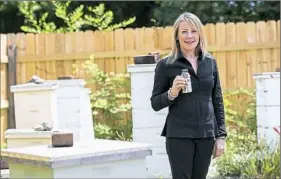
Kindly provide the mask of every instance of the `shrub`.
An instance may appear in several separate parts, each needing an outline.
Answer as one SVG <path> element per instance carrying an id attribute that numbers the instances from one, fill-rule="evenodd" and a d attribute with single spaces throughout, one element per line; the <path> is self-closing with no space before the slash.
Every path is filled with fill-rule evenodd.
<path id="1" fill-rule="evenodd" d="M 275 179 L 280 177 L 280 144 L 278 143 L 276 148 L 271 149 L 264 143 L 262 143 L 257 146 L 255 150 L 249 152 L 246 159 L 244 160 L 246 161 L 241 174 L 242 177 L 249 177 L 253 178 L 266 179 L 270 178 L 271 179 Z"/>
<path id="2" fill-rule="evenodd" d="M 226 123 L 228 132 L 228 136 L 226 142 L 227 149 L 224 155 L 216 161 L 218 174 L 223 177 L 231 177 L 254 178 L 275 178 L 280 175 L 280 145 L 272 151 L 267 148 L 264 143 L 257 145 L 257 136 L 256 131 L 257 127 L 256 122 L 255 90 L 239 89 L 235 90 L 226 91 L 224 95 L 226 114 Z"/>
<path id="3" fill-rule="evenodd" d="M 131 109 L 131 105 L 130 101 L 131 97 L 129 92 L 127 91 L 130 83 L 129 76 L 128 74 L 116 74 L 112 73 L 108 74 L 102 71 L 94 61 L 95 60 L 87 60 L 82 66 L 82 68 L 75 67 L 77 73 L 79 71 L 84 71 L 87 76 L 90 76 L 86 80 L 87 84 L 92 85 L 96 85 L 97 89 L 91 92 L 90 96 L 94 122 L 95 128 L 95 135 L 97 138 L 118 139 L 129 140 L 131 137 L 131 129 L 132 127 L 131 120 L 127 121 L 127 124 L 122 124 L 122 120 L 127 112 Z"/>

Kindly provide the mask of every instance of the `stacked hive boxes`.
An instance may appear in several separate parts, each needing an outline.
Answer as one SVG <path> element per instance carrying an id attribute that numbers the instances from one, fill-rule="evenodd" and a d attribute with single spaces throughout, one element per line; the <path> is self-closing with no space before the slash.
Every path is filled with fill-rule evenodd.
<path id="1" fill-rule="evenodd" d="M 91 109 L 89 94 L 89 90 L 84 87 L 85 81 L 81 79 L 73 79 L 69 80 L 64 80 L 46 81 L 42 84 L 29 83 L 12 86 L 10 90 L 14 93 L 15 105 L 15 111 L 16 129 L 9 129 L 6 133 L 8 148 L 14 147 L 18 147 L 18 144 L 25 145 L 36 145 L 50 143 L 51 132 L 39 132 L 32 129 L 34 127 L 38 124 L 42 124 L 44 122 L 53 125 L 54 129 L 63 130 L 70 130 L 73 134 L 74 141 L 84 142 L 88 143 L 94 139 L 94 133 Z"/>
<path id="2" fill-rule="evenodd" d="M 155 64 L 139 64 L 137 65 L 128 65 L 128 71 L 131 76 L 131 84 L 132 106 L 133 130 L 133 140 L 136 142 L 150 143 L 153 146 L 152 151 L 152 156 L 148 156 L 146 159 L 147 171 L 148 178 L 149 177 L 161 176 L 165 178 L 171 177 L 169 164 L 168 159 L 166 152 L 165 142 L 165 138 L 161 136 L 161 132 L 163 128 L 168 110 L 167 108 L 161 110 L 156 112 L 152 109 L 150 99 L 152 93 L 154 76 Z"/>
<path id="3" fill-rule="evenodd" d="M 258 129 L 257 129 L 259 141 L 263 140 L 264 138 L 268 145 L 273 146 L 278 142 L 279 144 L 279 136 L 273 128 L 280 128 L 280 72 L 272 72 L 268 73 L 257 74 L 253 76 L 256 81 L 256 97 L 257 123 Z"/>

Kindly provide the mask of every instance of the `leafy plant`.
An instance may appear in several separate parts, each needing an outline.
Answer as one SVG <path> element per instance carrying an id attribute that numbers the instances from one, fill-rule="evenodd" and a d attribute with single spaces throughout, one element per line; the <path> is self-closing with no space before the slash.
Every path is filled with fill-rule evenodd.
<path id="1" fill-rule="evenodd" d="M 93 58 L 92 60 L 88 60 L 80 67 L 75 67 L 76 72 L 83 71 L 88 76 L 89 76 L 86 80 L 87 83 L 91 85 L 96 85 L 97 89 L 90 94 L 91 104 L 92 109 L 93 113 L 94 122 L 97 134 L 98 136 L 100 133 L 100 138 L 107 134 L 111 138 L 123 140 L 129 140 L 131 137 L 131 129 L 132 125 L 130 122 L 125 125 L 119 122 L 122 120 L 126 113 L 126 112 L 131 109 L 131 97 L 128 89 L 130 82 L 129 78 L 129 74 L 116 74 L 112 73 L 108 74 L 103 71 L 95 63 Z"/>
<path id="2" fill-rule="evenodd" d="M 228 134 L 226 142 L 227 149 L 225 153 L 221 158 L 217 160 L 217 170 L 220 176 L 230 176 L 232 177 L 237 176 L 241 176 L 241 166 L 245 165 L 245 155 L 247 155 L 248 151 L 254 150 L 256 143 L 255 127 L 256 122 L 254 117 L 255 113 L 253 115 L 252 111 L 256 112 L 254 108 L 255 107 L 254 98 L 254 92 L 249 90 L 243 89 L 237 89 L 235 90 L 229 90 L 225 91 L 223 95 L 224 99 L 226 118 L 226 123 Z"/>
<path id="3" fill-rule="evenodd" d="M 115 137 L 114 133 L 110 127 L 106 125 L 100 123 L 96 123 L 95 126 L 94 130 L 95 132 L 95 136 L 96 138 L 107 139 L 114 139 L 114 135 Z"/>
<path id="4" fill-rule="evenodd" d="M 57 27 L 57 25 L 53 22 L 47 22 L 48 17 L 49 13 L 45 12 L 41 15 L 37 13 L 41 8 L 40 2 L 34 1 L 20 1 L 18 7 L 20 12 L 24 15 L 25 19 L 25 25 L 21 26 L 21 29 L 25 32 L 37 33 L 46 32 L 44 33 L 53 32 L 71 32 L 80 31 L 84 27 L 89 26 L 99 30 L 113 30 L 118 28 L 125 27 L 135 22 L 136 17 L 133 17 L 116 24 L 112 24 L 114 17 L 113 11 L 105 11 L 104 3 L 94 7 L 90 6 L 85 9 L 83 4 L 70 12 L 69 8 L 72 1 L 66 1 L 62 2 L 58 1 L 49 1 L 50 5 L 52 5 L 55 12 L 56 17 L 62 20 L 65 25 L 61 27 Z"/>
<path id="5" fill-rule="evenodd" d="M 94 129 L 95 131 L 95 138 L 106 139 L 115 140 L 128 141 L 132 141 L 132 136 L 125 136 L 124 132 L 119 130 L 115 130 L 108 126 L 108 125 L 97 122 Z"/>
<path id="6" fill-rule="evenodd" d="M 224 155 L 216 161 L 218 174 L 223 177 L 227 177 L 258 178 L 262 179 L 269 178 L 275 178 L 281 174 L 279 169 L 280 165 L 280 145 L 273 151 L 269 150 L 264 143 L 257 144 L 256 123 L 256 110 L 254 90 L 239 89 L 237 90 L 231 90 L 224 93 L 224 99 L 226 106 L 226 123 L 228 132 L 228 136 L 226 142 L 227 149 Z"/>
<path id="7" fill-rule="evenodd" d="M 252 134 L 242 134 L 235 130 L 230 128 L 228 128 L 228 132 L 229 136 L 227 137 L 226 144 L 227 148 L 225 153 L 221 158 L 217 159 L 217 170 L 220 176 L 226 177 L 226 176 L 230 177 L 234 177 L 241 176 L 242 174 L 242 169 L 246 162 L 246 155 L 247 157 L 249 151 L 251 151 L 255 150 L 256 144 L 256 136 Z"/>
<path id="8" fill-rule="evenodd" d="M 92 105 L 94 117 L 98 118 L 96 117 L 102 118 L 102 116 L 108 119 L 112 119 L 116 120 L 121 119 L 120 113 L 128 111 L 131 107 L 130 99 L 131 99 L 130 93 L 127 91 L 129 84 L 129 74 L 116 74 L 112 73 L 108 74 L 104 72 L 99 68 L 97 64 L 94 63 L 94 60 L 87 60 L 82 66 L 81 70 L 85 72 L 90 77 L 87 79 L 87 83 L 98 85 L 99 89 L 91 93 Z"/>
<path id="9" fill-rule="evenodd" d="M 239 88 L 240 89 L 232 90 L 228 90 L 224 92 L 224 98 L 226 117 L 226 122 L 229 127 L 239 131 L 242 132 L 251 132 L 256 133 L 257 129 L 256 122 L 256 104 L 255 91 L 251 89 Z"/>
<path id="10" fill-rule="evenodd" d="M 278 143 L 277 147 L 272 150 L 264 143 L 262 143 L 257 146 L 256 150 L 251 151 L 247 156 L 245 164 L 243 168 L 242 167 L 242 172 L 241 176 L 244 177 L 249 177 L 263 179 L 271 178 L 274 179 L 278 178 L 280 175 L 280 144 Z"/>

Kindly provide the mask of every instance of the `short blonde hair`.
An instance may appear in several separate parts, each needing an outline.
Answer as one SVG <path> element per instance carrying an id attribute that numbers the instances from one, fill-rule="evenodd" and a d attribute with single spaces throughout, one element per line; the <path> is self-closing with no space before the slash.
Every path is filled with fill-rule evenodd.
<path id="1" fill-rule="evenodd" d="M 195 15 L 191 13 L 187 12 L 185 12 L 178 17 L 173 26 L 172 45 L 172 49 L 168 56 L 168 63 L 174 63 L 176 60 L 180 51 L 180 49 L 178 45 L 177 46 L 178 32 L 179 26 L 182 21 L 185 21 L 189 23 L 195 27 L 199 34 L 199 42 L 197 47 L 196 48 L 196 55 L 199 55 L 200 50 L 201 51 L 203 56 L 204 56 L 208 53 L 206 47 L 207 49 L 207 44 L 203 29 L 203 26 L 199 18 Z"/>

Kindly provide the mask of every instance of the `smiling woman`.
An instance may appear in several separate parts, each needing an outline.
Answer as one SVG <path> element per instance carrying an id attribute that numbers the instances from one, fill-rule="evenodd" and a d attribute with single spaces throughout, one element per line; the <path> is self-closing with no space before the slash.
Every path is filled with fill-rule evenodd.
<path id="1" fill-rule="evenodd" d="M 224 139 L 227 135 L 226 131 L 224 115 L 224 109 L 222 93 L 216 60 L 206 51 L 206 42 L 203 30 L 203 26 L 199 18 L 193 14 L 189 13 L 183 13 L 178 18 L 174 24 L 174 29 L 172 43 L 172 50 L 168 56 L 158 62 L 155 69 L 154 84 L 151 99 L 152 108 L 156 111 L 169 107 L 169 112 L 161 135 L 166 137 L 166 149 L 169 159 L 173 179 L 205 179 L 207 175 L 212 155 L 219 158 L 224 152 L 225 143 Z M 187 78 L 180 74 L 184 71 L 188 73 Z M 188 88 L 187 93 L 181 90 Z"/>

